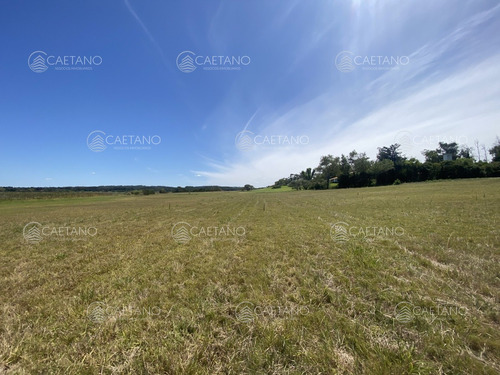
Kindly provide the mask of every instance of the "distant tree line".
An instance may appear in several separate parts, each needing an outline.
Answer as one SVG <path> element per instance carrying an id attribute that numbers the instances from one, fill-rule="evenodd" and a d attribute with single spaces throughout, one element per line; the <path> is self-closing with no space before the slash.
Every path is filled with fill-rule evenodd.
<path id="1" fill-rule="evenodd" d="M 397 184 L 405 182 L 414 182 L 430 180 L 445 179 L 491 177 L 500 177 L 500 139 L 498 139 L 489 151 L 492 159 L 489 163 L 486 152 L 484 160 L 480 160 L 479 152 L 477 161 L 474 157 L 472 148 L 465 146 L 460 147 L 456 142 L 450 143 L 439 142 L 439 148 L 432 150 L 424 150 L 425 163 L 413 158 L 407 159 L 402 153 L 398 144 L 378 148 L 377 160 L 372 160 L 363 153 L 359 153 L 354 150 L 348 154 L 335 157 L 331 155 L 322 156 L 317 168 L 308 168 L 304 171 L 276 181 L 272 187 L 277 188 L 288 186 L 298 190 L 305 189 L 327 189 L 332 187 L 345 188 Z"/>
<path id="2" fill-rule="evenodd" d="M 111 192 L 118 193 L 125 193 L 137 195 L 147 195 L 159 193 L 199 192 L 218 191 L 235 191 L 242 190 L 242 187 L 209 186 L 190 186 L 182 187 L 156 186 L 134 185 L 110 185 L 106 186 L 86 186 L 64 187 L 0 187 L 0 192 L 50 192 L 54 193 L 73 192 L 86 192 L 107 193 Z"/>

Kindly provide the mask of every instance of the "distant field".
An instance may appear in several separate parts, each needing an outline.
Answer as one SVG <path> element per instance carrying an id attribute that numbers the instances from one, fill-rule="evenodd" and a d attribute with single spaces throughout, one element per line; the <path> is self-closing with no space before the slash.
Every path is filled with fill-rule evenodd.
<path id="1" fill-rule="evenodd" d="M 500 366 L 500 178 L 430 182 L 383 187 L 322 191 L 276 192 L 270 191 L 161 194 L 146 196 L 110 196 L 0 201 L 0 338 L 0 373 L 136 374 L 499 374 Z"/>
<path id="2" fill-rule="evenodd" d="M 271 187 L 269 187 L 252 190 L 252 192 L 258 193 L 265 192 L 284 192 L 293 191 L 293 189 L 291 187 L 287 186 L 282 186 L 279 188 L 274 189 Z"/>
<path id="3" fill-rule="evenodd" d="M 56 199 L 65 197 L 70 198 L 84 197 L 103 196 L 115 195 L 119 193 L 105 192 L 16 192 L 18 191 L 10 192 L 0 191 L 0 201 L 7 200 L 15 200 L 38 199 Z"/>

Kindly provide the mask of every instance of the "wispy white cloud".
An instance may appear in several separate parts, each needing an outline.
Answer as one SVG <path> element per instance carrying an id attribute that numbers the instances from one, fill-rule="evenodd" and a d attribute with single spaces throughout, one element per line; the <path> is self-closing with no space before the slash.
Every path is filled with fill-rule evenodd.
<path id="1" fill-rule="evenodd" d="M 474 15 L 460 23 L 446 35 L 436 41 L 428 42 L 409 55 L 409 68 L 388 71 L 378 78 L 370 82 L 366 88 L 371 96 L 372 91 L 377 91 L 378 100 L 382 98 L 382 94 L 389 95 L 396 92 L 399 96 L 404 95 L 406 91 L 414 90 L 416 84 L 423 88 L 430 83 L 435 82 L 437 77 L 449 75 L 456 67 L 465 66 L 479 62 L 496 53 L 496 49 L 492 49 L 489 40 L 466 40 L 468 36 L 474 33 L 481 25 L 494 17 L 498 17 L 500 12 L 500 4 L 492 8 Z"/>
<path id="2" fill-rule="evenodd" d="M 124 0 L 124 2 L 129 12 L 140 26 L 146 34 L 148 38 L 151 42 L 160 55 L 164 64 L 169 68 L 169 64 L 168 64 L 162 49 L 158 43 L 149 30 L 135 11 L 128 0 Z"/>
<path id="3" fill-rule="evenodd" d="M 332 154 L 337 155 L 346 154 L 354 149 L 375 158 L 377 148 L 395 143 L 398 132 L 402 130 L 411 132 L 423 142 L 406 151 L 407 155 L 422 159 L 421 150 L 437 147 L 438 140 L 455 139 L 466 140 L 470 147 L 477 138 L 483 143 L 489 144 L 494 140 L 500 120 L 500 86 L 493 84 L 500 79 L 500 54 L 488 45 L 488 38 L 480 38 L 480 43 L 474 36 L 482 31 L 482 27 L 500 12 L 500 5 L 462 19 L 435 39 L 416 46 L 414 51 L 409 53 L 411 63 L 403 69 L 388 72 L 370 80 L 366 75 L 351 73 L 352 85 L 360 92 L 358 101 L 350 104 L 355 110 L 344 105 L 342 93 L 337 87 L 322 93 L 300 105 L 286 107 L 279 113 L 260 111 L 257 120 L 254 113 L 250 121 L 254 120 L 250 130 L 262 135 L 307 135 L 311 141 L 308 145 L 258 147 L 250 152 L 240 152 L 234 147 L 233 157 L 223 161 L 207 160 L 207 170 L 192 172 L 205 177 L 207 184 L 238 185 L 249 183 L 258 186 L 271 184 L 277 179 L 310 167 L 315 167 L 321 155 Z M 367 8 L 359 9 L 362 5 L 353 1 L 353 18 L 366 21 L 378 15 L 387 21 L 387 12 L 399 3 L 386 4 L 372 1 Z M 350 44 L 360 48 L 364 42 L 383 38 L 383 32 L 390 33 L 395 30 L 368 24 L 363 25 L 361 21 L 356 27 L 363 28 L 364 40 L 353 36 Z M 410 18 L 409 7 L 399 12 Z M 370 30 L 376 28 L 378 35 L 370 35 Z M 365 12 L 364 17 L 356 12 Z"/>
<path id="4" fill-rule="evenodd" d="M 211 170 L 194 172 L 205 177 L 208 184 L 237 185 L 248 183 L 258 186 L 269 185 L 279 178 L 318 164 L 321 155 L 347 153 L 354 149 L 375 157 L 378 147 L 395 143 L 395 137 L 400 130 L 405 130 L 428 141 L 414 147 L 408 155 L 421 158 L 420 150 L 437 147 L 437 139 L 457 138 L 466 139 L 471 147 L 474 139 L 479 138 L 482 143 L 492 142 L 497 134 L 500 117 L 500 87 L 492 83 L 500 80 L 500 55 L 496 55 L 476 66 L 467 68 L 424 88 L 420 88 L 405 98 L 388 103 L 367 114 L 347 128 L 331 126 L 335 123 L 336 113 L 322 96 L 298 108 L 294 108 L 276 120 L 276 122 L 261 130 L 261 134 L 276 134 L 275 129 L 283 129 L 282 124 L 286 122 L 292 129 L 307 119 L 312 126 L 306 129 L 312 142 L 307 145 L 284 146 L 278 145 L 265 148 L 258 148 L 252 152 L 240 153 L 234 161 L 223 163 L 210 162 L 208 166 Z"/>

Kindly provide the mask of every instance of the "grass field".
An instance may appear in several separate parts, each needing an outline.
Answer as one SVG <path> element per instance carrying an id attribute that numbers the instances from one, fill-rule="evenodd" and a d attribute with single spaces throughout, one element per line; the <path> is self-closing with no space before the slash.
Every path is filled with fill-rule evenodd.
<path id="1" fill-rule="evenodd" d="M 384 187 L 324 191 L 236 192 L 85 197 L 42 200 L 0 200 L 0 303 L 0 373 L 79 374 L 500 374 L 500 178 L 407 184 Z"/>

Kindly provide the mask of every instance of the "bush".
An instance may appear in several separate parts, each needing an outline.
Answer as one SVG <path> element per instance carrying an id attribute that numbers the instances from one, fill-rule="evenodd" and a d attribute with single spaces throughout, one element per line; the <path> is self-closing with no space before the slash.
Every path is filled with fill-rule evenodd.
<path id="1" fill-rule="evenodd" d="M 394 185 L 400 185 L 401 183 L 402 182 L 398 179 L 396 179 L 393 184 Z"/>

